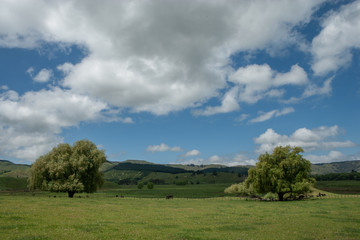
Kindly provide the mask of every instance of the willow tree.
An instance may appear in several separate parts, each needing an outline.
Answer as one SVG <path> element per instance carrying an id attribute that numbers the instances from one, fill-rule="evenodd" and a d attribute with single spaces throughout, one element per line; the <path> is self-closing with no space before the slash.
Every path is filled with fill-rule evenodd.
<path id="1" fill-rule="evenodd" d="M 287 194 L 297 195 L 309 192 L 311 185 L 316 181 L 310 177 L 311 169 L 311 163 L 302 156 L 303 149 L 299 147 L 295 147 L 285 146 L 286 147 L 279 146 L 274 149 L 272 154 L 266 153 L 260 155 L 258 159 L 260 161 L 256 164 L 256 168 L 249 169 L 248 173 L 249 175 L 245 183 L 247 187 L 252 187 L 255 192 L 262 194 L 271 192 L 277 194 L 279 201 L 284 200 L 284 195 Z"/>
<path id="2" fill-rule="evenodd" d="M 69 197 L 72 198 L 75 193 L 83 192 L 92 193 L 96 191 L 98 187 L 101 187 L 103 183 L 103 174 L 99 170 L 100 166 L 106 161 L 106 157 L 104 151 L 97 148 L 95 144 L 87 140 L 76 141 L 72 147 L 68 144 L 60 144 L 52 149 L 49 153 L 38 158 L 32 166 L 30 170 L 29 187 L 31 190 L 38 189 L 54 192 L 67 192 Z"/>

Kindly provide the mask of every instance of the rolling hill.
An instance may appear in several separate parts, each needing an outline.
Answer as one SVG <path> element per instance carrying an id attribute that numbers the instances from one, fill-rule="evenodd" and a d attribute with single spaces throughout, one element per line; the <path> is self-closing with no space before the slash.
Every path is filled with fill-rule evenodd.
<path id="1" fill-rule="evenodd" d="M 142 160 L 129 160 L 121 162 L 116 162 L 108 161 L 103 164 L 100 170 L 104 173 L 105 180 L 111 182 L 119 184 L 136 184 L 139 182 L 146 182 L 150 181 L 156 184 L 176 184 L 180 185 L 185 184 L 222 183 L 233 183 L 242 181 L 246 178 L 249 168 L 255 166 L 237 166 L 231 167 L 220 165 L 202 165 L 160 164 L 153 163 Z M 0 191 L 8 188 L 5 183 L 11 183 L 12 186 L 16 186 L 16 182 L 19 182 L 19 186 L 24 186 L 24 179 L 28 177 L 29 173 L 30 165 L 20 164 L 16 164 L 6 160 L 0 160 L 0 178 L 2 178 L 0 182 Z M 333 173 L 346 173 L 355 171 L 360 173 L 360 160 L 355 161 L 337 162 L 332 163 L 316 164 L 312 164 L 312 174 L 319 175 Z"/>
<path id="2" fill-rule="evenodd" d="M 348 173 L 353 171 L 360 172 L 360 160 L 356 160 L 352 161 L 336 162 L 331 163 L 313 164 L 312 167 L 312 174 L 316 174 L 321 175 L 321 174 L 338 173 Z"/>

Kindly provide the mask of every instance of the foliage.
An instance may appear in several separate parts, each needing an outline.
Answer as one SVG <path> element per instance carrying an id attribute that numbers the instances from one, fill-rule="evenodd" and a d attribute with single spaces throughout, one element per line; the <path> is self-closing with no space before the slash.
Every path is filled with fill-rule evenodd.
<path id="1" fill-rule="evenodd" d="M 262 199 L 269 200 L 274 201 L 272 200 L 277 200 L 278 198 L 278 197 L 275 193 L 269 192 L 265 194 L 262 198 Z"/>
<path id="2" fill-rule="evenodd" d="M 188 183 L 188 181 L 187 180 L 184 180 L 180 181 L 176 181 L 175 184 L 178 185 L 187 185 Z"/>
<path id="3" fill-rule="evenodd" d="M 152 182 L 148 182 L 147 185 L 148 190 L 149 189 L 153 189 L 154 188 L 154 184 Z"/>
<path id="4" fill-rule="evenodd" d="M 140 182 L 139 182 L 137 186 L 138 189 L 142 189 L 144 187 L 144 183 Z"/>
<path id="5" fill-rule="evenodd" d="M 76 141 L 72 147 L 68 144 L 60 144 L 52 149 L 49 153 L 38 158 L 32 166 L 30 170 L 29 185 L 30 189 L 38 189 L 55 192 L 67 192 L 69 197 L 73 197 L 76 192 L 84 192 L 91 193 L 96 191 L 103 183 L 102 173 L 98 171 L 100 167 L 107 159 L 103 150 L 98 150 L 95 144 L 87 140 Z"/>
<path id="6" fill-rule="evenodd" d="M 311 186 L 316 180 L 310 177 L 311 168 L 311 164 L 308 160 L 304 159 L 300 153 L 304 150 L 299 147 L 292 147 L 288 146 L 284 147 L 279 146 L 275 148 L 272 154 L 266 153 L 260 155 L 258 159 L 259 161 L 256 165 L 256 169 L 249 169 L 249 175 L 246 181 L 246 185 L 248 188 L 251 184 L 256 193 L 265 194 L 269 192 L 276 193 L 280 201 L 284 200 L 284 195 L 288 193 L 294 195 L 309 192 Z"/>
<path id="7" fill-rule="evenodd" d="M 248 188 L 243 181 L 242 183 L 241 183 L 237 184 L 234 184 L 230 186 L 231 187 L 226 188 L 224 192 L 228 194 L 236 194 L 240 196 L 255 196 L 255 193 L 253 188 L 251 184 Z"/>

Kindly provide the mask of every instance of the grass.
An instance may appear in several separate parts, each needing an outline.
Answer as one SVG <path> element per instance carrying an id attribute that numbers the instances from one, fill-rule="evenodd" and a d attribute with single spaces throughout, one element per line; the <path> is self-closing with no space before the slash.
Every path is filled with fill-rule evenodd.
<path id="1" fill-rule="evenodd" d="M 0 191 L 19 190 L 23 190 L 27 189 L 27 178 L 18 178 L 2 176 L 0 178 Z"/>
<path id="2" fill-rule="evenodd" d="M 149 190 L 145 185 L 143 189 L 139 189 L 134 185 L 125 186 L 120 186 L 116 184 L 108 182 L 98 194 L 113 195 L 113 196 L 117 195 L 126 197 L 149 198 L 164 198 L 169 195 L 172 195 L 176 198 L 207 198 L 220 197 L 225 196 L 224 189 L 230 185 L 228 184 L 197 184 L 180 186 L 178 185 L 155 185 L 153 189 Z"/>
<path id="3" fill-rule="evenodd" d="M 360 239 L 360 198 L 332 199 L 326 199 L 286 202 L 273 202 L 249 201 L 239 198 L 186 199 L 176 198 L 171 200 L 148 198 L 116 198 L 111 193 L 103 193 L 90 194 L 88 198 L 75 198 L 71 199 L 64 197 L 50 198 L 48 193 L 36 193 L 34 197 L 29 193 L 19 195 L 0 194 L 0 233 L 1 239 Z"/>
<path id="4" fill-rule="evenodd" d="M 352 180 L 339 180 L 337 181 L 318 181 L 315 186 L 315 187 L 324 191 L 341 194 L 360 194 L 360 181 Z"/>

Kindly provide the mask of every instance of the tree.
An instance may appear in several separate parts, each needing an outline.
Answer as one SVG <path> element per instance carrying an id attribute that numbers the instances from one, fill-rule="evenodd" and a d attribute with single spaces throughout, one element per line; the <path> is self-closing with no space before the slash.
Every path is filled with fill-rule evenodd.
<path id="1" fill-rule="evenodd" d="M 152 182 L 148 182 L 147 185 L 148 190 L 149 189 L 153 189 L 154 188 L 154 184 Z"/>
<path id="2" fill-rule="evenodd" d="M 138 189 L 142 189 L 144 187 L 144 183 L 140 182 L 139 182 L 137 186 Z"/>
<path id="3" fill-rule="evenodd" d="M 256 193 L 265 194 L 270 192 L 277 194 L 279 201 L 284 201 L 284 195 L 288 193 L 294 195 L 302 194 L 310 191 L 310 187 L 316 180 L 310 177 L 311 169 L 311 163 L 301 156 L 303 149 L 299 147 L 292 147 L 288 146 L 284 147 L 279 146 L 275 148 L 272 154 L 266 153 L 260 155 L 258 159 L 260 161 L 256 164 L 256 168 L 249 169 L 249 175 L 245 182 L 247 188 L 252 187 Z"/>
<path id="4" fill-rule="evenodd" d="M 38 189 L 54 192 L 67 192 L 69 197 L 72 198 L 75 193 L 83 192 L 92 193 L 96 191 L 98 187 L 101 187 L 103 183 L 103 173 L 99 171 L 100 166 L 107 160 L 104 151 L 97 149 L 96 145 L 90 141 L 86 140 L 76 141 L 72 147 L 68 144 L 60 144 L 52 149 L 49 153 L 38 158 L 32 166 L 30 170 L 29 187 L 31 190 Z"/>

